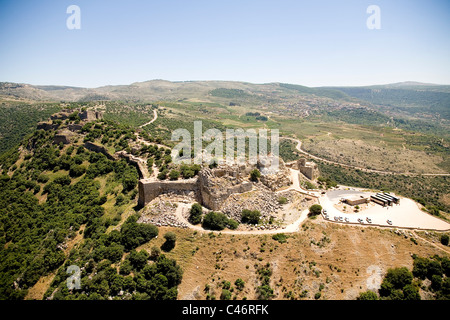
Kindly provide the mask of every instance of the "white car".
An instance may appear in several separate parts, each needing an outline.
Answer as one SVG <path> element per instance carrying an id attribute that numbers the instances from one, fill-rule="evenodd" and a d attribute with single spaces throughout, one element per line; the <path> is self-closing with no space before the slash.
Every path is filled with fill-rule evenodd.
<path id="1" fill-rule="evenodd" d="M 368 223 L 372 223 L 372 220 L 370 218 L 366 217 L 366 220 Z"/>
<path id="2" fill-rule="evenodd" d="M 347 216 L 345 219 L 345 222 L 349 222 L 349 218 Z"/>
<path id="3" fill-rule="evenodd" d="M 392 221 L 388 219 L 387 222 L 389 225 L 392 225 Z"/>
<path id="4" fill-rule="evenodd" d="M 358 222 L 363 224 L 364 223 L 363 219 L 359 218 L 358 217 Z"/>

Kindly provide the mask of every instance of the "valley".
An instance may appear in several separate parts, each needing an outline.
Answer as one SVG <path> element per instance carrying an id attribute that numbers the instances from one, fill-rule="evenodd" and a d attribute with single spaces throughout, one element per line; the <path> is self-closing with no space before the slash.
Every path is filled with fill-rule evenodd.
<path id="1" fill-rule="evenodd" d="M 112 86 L 92 89 L 3 84 L 0 88 L 1 107 L 0 158 L 1 181 L 0 238 L 2 246 L 1 285 L 0 298 L 5 299 L 224 299 L 357 299 L 368 290 L 377 291 L 390 268 L 413 268 L 415 256 L 426 257 L 442 256 L 443 265 L 450 253 L 445 240 L 450 228 L 448 119 L 439 104 L 425 111 L 415 104 L 390 106 L 411 88 L 386 89 L 393 97 L 369 100 L 367 96 L 343 88 L 312 88 L 278 83 L 260 84 L 212 81 L 172 82 L 156 80 L 125 86 Z M 177 143 L 171 140 L 172 131 L 182 127 L 193 135 L 194 121 L 202 120 L 203 131 L 210 129 L 278 129 L 280 133 L 280 167 L 273 173 L 264 161 L 240 166 L 205 162 L 200 165 L 175 163 L 170 151 Z M 356 189 L 367 195 L 381 191 L 400 196 L 400 206 L 388 210 L 371 202 L 367 210 L 347 205 L 331 197 L 334 191 Z M 65 269 L 72 264 L 80 266 L 82 290 L 67 290 Z M 439 294 L 418 279 L 414 286 L 422 299 L 432 299 Z M 445 104 L 448 87 L 432 87 L 433 93 L 417 94 L 420 99 L 440 94 Z M 318 204 L 329 213 L 312 214 L 312 207 Z M 193 208 L 199 203 L 200 211 L 196 221 L 192 216 Z M 365 219 L 369 214 L 374 224 L 358 222 L 357 217 Z M 393 224 L 385 223 L 387 211 L 392 215 Z M 335 221 L 340 214 L 350 221 Z"/>

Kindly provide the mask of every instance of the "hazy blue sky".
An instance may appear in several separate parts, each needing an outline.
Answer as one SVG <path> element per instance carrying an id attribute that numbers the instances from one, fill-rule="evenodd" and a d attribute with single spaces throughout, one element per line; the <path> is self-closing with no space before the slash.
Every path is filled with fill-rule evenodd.
<path id="1" fill-rule="evenodd" d="M 102 1 L 98 0 L 0 1 L 0 80 L 36 84 L 55 84 L 93 87 L 111 84 L 123 84 L 154 79 L 178 80 L 233 80 L 259 83 L 272 82 L 286 82 L 310 86 L 379 84 L 406 81 L 415 81 L 450 84 L 450 0 L 346 0 L 342 1 L 258 0 L 152 0 Z M 81 12 L 81 30 L 69 30 L 66 25 L 68 5 L 79 5 Z M 369 30 L 366 25 L 368 5 L 378 5 L 381 10 L 381 30 Z"/>

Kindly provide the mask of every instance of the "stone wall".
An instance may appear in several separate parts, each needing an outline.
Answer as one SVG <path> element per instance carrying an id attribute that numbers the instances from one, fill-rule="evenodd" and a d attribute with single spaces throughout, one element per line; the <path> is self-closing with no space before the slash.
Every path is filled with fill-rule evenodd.
<path id="1" fill-rule="evenodd" d="M 141 206 L 144 206 L 151 201 L 161 194 L 166 193 L 173 192 L 178 193 L 189 192 L 194 191 L 198 196 L 198 178 L 194 178 L 190 179 L 171 181 L 160 181 L 145 179 L 141 179 L 138 184 L 139 194 L 138 204 Z"/>
<path id="2" fill-rule="evenodd" d="M 319 176 L 319 172 L 317 166 L 314 162 L 307 162 L 305 158 L 302 158 L 297 161 L 298 170 L 305 176 L 310 180 L 314 180 Z"/>
<path id="3" fill-rule="evenodd" d="M 206 207 L 212 210 L 220 210 L 228 198 L 233 194 L 239 194 L 251 191 L 253 188 L 253 183 L 247 180 L 250 172 L 254 166 L 222 166 L 212 169 L 205 167 L 198 173 L 198 177 L 188 180 L 162 181 L 146 179 L 139 180 L 139 205 L 144 206 L 161 194 L 172 192 L 178 193 L 189 192 L 194 192 L 197 201 Z M 289 172 L 282 162 L 280 171 L 274 175 L 261 176 L 261 182 L 273 191 L 283 186 L 291 184 Z"/>
<path id="4" fill-rule="evenodd" d="M 103 115 L 102 112 L 97 111 L 93 110 L 87 110 L 82 112 L 81 113 L 80 111 L 79 116 L 81 120 L 92 121 L 99 120 L 103 119 Z"/>
<path id="5" fill-rule="evenodd" d="M 139 175 L 141 179 L 145 179 L 149 178 L 149 173 L 146 164 L 145 160 L 127 153 L 126 151 L 118 151 L 120 152 L 116 152 L 115 156 L 117 157 L 126 159 L 127 162 L 133 165 L 137 168 Z"/>
<path id="6" fill-rule="evenodd" d="M 113 160 L 117 160 L 117 157 L 116 157 L 112 155 L 102 146 L 100 146 L 94 143 L 88 141 L 84 143 L 84 147 L 89 150 L 92 151 L 100 153 L 103 153 L 108 159 Z"/>
<path id="7" fill-rule="evenodd" d="M 37 130 L 46 130 L 44 131 L 52 130 L 56 130 L 60 125 L 56 123 L 52 123 L 51 121 L 42 121 L 44 122 L 39 122 L 37 125 Z"/>

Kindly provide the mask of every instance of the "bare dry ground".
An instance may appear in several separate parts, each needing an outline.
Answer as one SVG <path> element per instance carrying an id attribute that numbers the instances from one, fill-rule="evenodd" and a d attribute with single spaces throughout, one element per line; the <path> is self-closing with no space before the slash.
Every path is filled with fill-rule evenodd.
<path id="1" fill-rule="evenodd" d="M 354 166 L 386 171 L 397 172 L 426 173 L 447 173 L 442 169 L 436 165 L 443 161 L 442 157 L 435 155 L 429 154 L 423 151 L 419 151 L 402 148 L 395 149 L 388 147 L 371 145 L 361 140 L 342 139 L 338 140 L 324 140 L 304 141 L 304 149 L 315 155 L 334 161 Z"/>
<path id="2" fill-rule="evenodd" d="M 405 231 L 401 234 L 396 234 L 395 229 L 338 225 L 325 222 L 321 217 L 304 223 L 299 232 L 288 234 L 287 242 L 283 243 L 273 240 L 271 235 L 238 235 L 196 232 L 188 229 L 160 228 L 161 236 L 140 247 L 150 251 L 152 246 L 160 246 L 164 240 L 162 235 L 169 230 L 178 234 L 175 248 L 166 254 L 171 258 L 175 258 L 184 270 L 183 279 L 179 287 L 178 299 L 206 299 L 208 294 L 216 299 L 220 299 L 223 281 L 231 281 L 232 298 L 241 299 L 258 299 L 257 287 L 262 283 L 256 270 L 268 263 L 272 272 L 270 285 L 274 290 L 274 299 L 315 299 L 316 294 L 320 291 L 320 299 L 355 299 L 359 293 L 378 286 L 389 268 L 405 266 L 411 269 L 413 260 L 410 256 L 414 253 L 420 256 L 450 255 L 450 249 L 439 244 L 439 233 Z M 233 283 L 239 278 L 245 281 L 244 289 L 240 292 Z"/>

